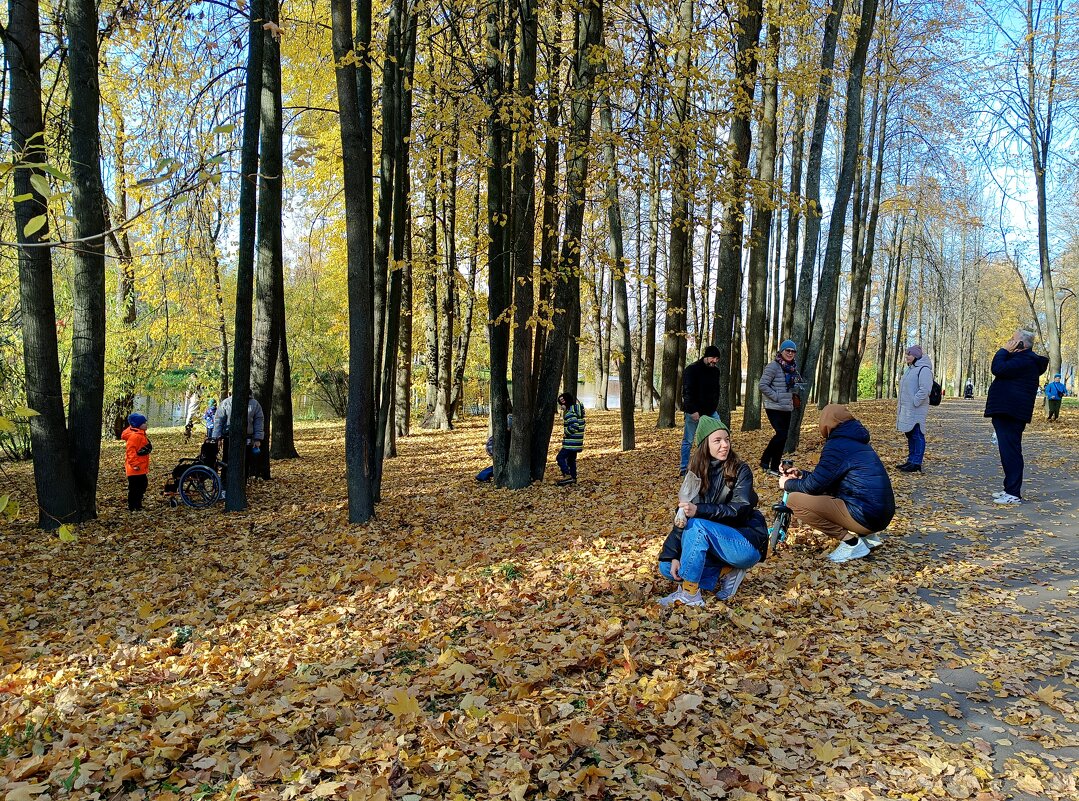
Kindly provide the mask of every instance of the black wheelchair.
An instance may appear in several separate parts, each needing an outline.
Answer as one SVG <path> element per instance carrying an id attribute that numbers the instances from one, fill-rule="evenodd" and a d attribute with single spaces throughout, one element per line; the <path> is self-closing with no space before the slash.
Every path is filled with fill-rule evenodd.
<path id="1" fill-rule="evenodd" d="M 172 471 L 170 479 L 165 484 L 164 493 L 173 507 L 182 502 L 186 506 L 198 509 L 208 508 L 222 498 L 221 469 L 227 465 L 218 459 L 218 443 L 207 439 L 201 446 L 199 455 L 194 458 L 181 458 Z"/>

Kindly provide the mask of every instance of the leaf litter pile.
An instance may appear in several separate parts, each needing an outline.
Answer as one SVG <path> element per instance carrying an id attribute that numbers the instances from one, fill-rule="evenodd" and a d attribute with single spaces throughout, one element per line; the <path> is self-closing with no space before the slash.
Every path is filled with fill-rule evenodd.
<path id="1" fill-rule="evenodd" d="M 729 605 L 709 595 L 705 608 L 662 611 L 654 602 L 671 588 L 656 574 L 656 558 L 676 505 L 679 429 L 657 431 L 652 414 L 637 417 L 638 450 L 620 453 L 617 413 L 590 412 L 578 486 L 558 488 L 553 463 L 543 484 L 515 492 L 475 483 L 473 475 L 486 464 L 480 421 L 450 433 L 422 432 L 399 442 L 401 456 L 388 462 L 378 519 L 363 528 L 346 523 L 342 425 L 314 424 L 298 430 L 299 461 L 274 463 L 275 481 L 250 484 L 250 510 L 240 514 L 170 508 L 153 493 L 178 457 L 198 450 L 173 431 L 156 433 L 147 514 L 127 514 L 119 446 L 105 446 L 100 520 L 81 527 L 73 544 L 33 530 L 29 467 L 7 467 L 23 496 L 23 518 L 0 536 L 0 562 L 5 574 L 0 613 L 0 798 L 289 799 L 851 799 L 1001 799 L 1016 791 L 1047 799 L 1076 798 L 1076 760 L 1076 745 L 1075 588 L 1028 616 L 1018 602 L 1026 587 L 1001 583 L 1042 566 L 1044 532 L 1028 531 L 1003 555 L 984 546 L 984 530 L 1007 523 L 999 509 L 973 515 L 952 470 L 893 476 L 900 512 L 873 558 L 836 566 L 823 559 L 833 544 L 801 528 L 786 547 L 752 570 Z M 894 431 L 894 403 L 857 404 L 886 465 L 906 454 L 902 436 Z M 941 688 L 938 670 L 973 668 L 985 679 L 965 693 L 988 706 L 974 723 Z M 1056 446 L 1028 461 L 1028 471 L 1059 468 L 1079 453 L 1079 427 L 1067 419 L 1053 431 Z M 771 431 L 741 433 L 735 417 L 735 447 L 754 465 Z M 930 556 L 923 533 L 953 532 L 958 539 L 947 560 Z M 811 412 L 797 462 L 812 465 L 820 444 Z M 950 447 L 940 427 L 930 427 L 929 459 Z M 780 494 L 769 479 L 757 483 L 765 510 Z M 925 593 L 954 599 L 931 604 Z"/>

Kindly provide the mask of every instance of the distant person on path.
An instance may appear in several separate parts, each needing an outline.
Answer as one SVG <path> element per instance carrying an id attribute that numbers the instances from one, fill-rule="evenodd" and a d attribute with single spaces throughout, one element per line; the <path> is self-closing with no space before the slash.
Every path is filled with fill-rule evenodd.
<path id="1" fill-rule="evenodd" d="M 997 442 L 1004 475 L 1004 491 L 993 494 L 995 503 L 1002 505 L 1020 504 L 1024 467 L 1022 448 L 1022 436 L 1026 426 L 1031 421 L 1041 376 L 1048 370 L 1049 358 L 1034 353 L 1032 349 L 1034 336 L 1030 331 L 1020 330 L 999 349 L 994 356 L 991 367 L 994 379 L 989 388 L 984 416 L 991 418 Z"/>
<path id="2" fill-rule="evenodd" d="M 965 386 L 964 395 L 964 399 L 974 399 L 974 387 L 973 382 L 968 379 Z"/>
<path id="3" fill-rule="evenodd" d="M 1055 373 L 1053 381 L 1047 384 L 1045 388 L 1045 395 L 1048 411 L 1047 421 L 1058 420 L 1062 399 L 1069 394 L 1065 386 L 1061 380 L 1062 376 L 1061 373 Z"/>
<path id="4" fill-rule="evenodd" d="M 689 469 L 701 478 L 701 488 L 694 502 L 680 502 L 679 507 L 688 520 L 684 528 L 674 527 L 666 539 L 659 557 L 659 571 L 666 579 L 682 582 L 679 588 L 659 601 L 661 607 L 676 604 L 704 606 L 700 590 L 716 590 L 718 599 L 727 600 L 734 596 L 748 569 L 766 557 L 768 535 L 766 520 L 757 509 L 758 497 L 753 488 L 753 470 L 733 452 L 729 431 L 725 423 L 710 417 L 704 417 L 695 429 L 694 450 Z"/>
<path id="5" fill-rule="evenodd" d="M 897 469 L 903 472 L 921 472 L 926 446 L 925 429 L 929 405 L 929 398 L 934 380 L 932 364 L 920 345 L 913 345 L 906 350 L 905 359 L 908 368 L 901 379 L 899 387 L 897 409 L 897 430 L 906 434 L 908 449 L 907 461 L 898 465 Z"/>
<path id="6" fill-rule="evenodd" d="M 143 511 L 142 503 L 148 484 L 148 471 L 152 446 L 146 433 L 147 427 L 147 418 L 138 412 L 128 416 L 128 426 L 121 434 L 121 439 L 125 441 L 125 468 L 128 484 L 128 512 Z"/>
<path id="7" fill-rule="evenodd" d="M 682 393 L 682 407 L 684 414 L 684 433 L 681 448 L 680 474 L 685 475 L 698 423 L 702 417 L 711 417 L 718 420 L 719 384 L 720 375 L 717 366 L 720 354 L 718 347 L 709 344 L 701 358 L 686 367 L 683 374 Z"/>
<path id="8" fill-rule="evenodd" d="M 789 493 L 787 504 L 800 521 L 841 541 L 827 559 L 839 563 L 865 557 L 882 542 L 877 534 L 888 526 L 895 513 L 894 494 L 887 471 L 871 445 L 869 432 L 843 405 L 830 404 L 821 411 L 819 429 L 825 441 L 817 466 L 811 471 L 791 469 L 785 471 L 778 485 Z"/>
<path id="9" fill-rule="evenodd" d="M 768 475 L 779 477 L 779 465 L 786 444 L 791 420 L 794 409 L 801 404 L 800 387 L 803 381 L 796 364 L 797 345 L 791 340 L 784 340 L 775 359 L 766 366 L 759 383 L 766 415 L 775 432 L 762 454 L 760 466 Z"/>
<path id="10" fill-rule="evenodd" d="M 558 396 L 558 403 L 563 413 L 563 421 L 564 429 L 562 446 L 556 457 L 556 461 L 564 478 L 556 482 L 558 486 L 566 486 L 577 482 L 577 457 L 583 448 L 585 428 L 585 408 L 570 392 L 564 392 Z"/>
<path id="11" fill-rule="evenodd" d="M 245 477 L 249 477 L 254 467 L 254 457 L 258 452 L 264 439 L 265 425 L 263 408 L 251 392 L 248 399 L 246 434 L 245 461 L 244 467 Z M 231 420 L 233 396 L 231 394 L 219 403 L 215 416 L 212 439 L 223 442 L 223 460 L 227 462 L 229 451 L 229 432 Z M 228 467 L 226 465 L 221 474 L 222 487 L 226 485 Z"/>

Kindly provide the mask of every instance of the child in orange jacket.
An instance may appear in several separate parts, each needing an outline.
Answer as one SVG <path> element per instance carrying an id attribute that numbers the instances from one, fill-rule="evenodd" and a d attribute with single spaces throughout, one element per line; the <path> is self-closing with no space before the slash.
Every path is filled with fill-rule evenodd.
<path id="1" fill-rule="evenodd" d="M 143 511 L 142 501 L 148 485 L 148 470 L 152 446 L 146 434 L 147 418 L 138 412 L 128 416 L 128 426 L 121 434 L 121 438 L 126 442 L 125 461 L 125 468 L 128 480 L 128 511 Z"/>

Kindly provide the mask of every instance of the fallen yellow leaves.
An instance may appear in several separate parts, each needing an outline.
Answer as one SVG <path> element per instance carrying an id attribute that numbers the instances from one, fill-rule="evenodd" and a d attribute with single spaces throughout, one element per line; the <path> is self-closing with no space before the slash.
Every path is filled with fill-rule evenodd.
<path id="1" fill-rule="evenodd" d="M 275 482 L 251 484 L 252 510 L 241 515 L 159 508 L 143 519 L 122 513 L 123 477 L 113 476 L 101 521 L 82 526 L 77 544 L 65 545 L 24 528 L 0 534 L 0 568 L 5 568 L 0 644 L 0 799 L 233 801 L 321 798 L 388 801 L 442 799 L 808 799 L 961 798 L 998 801 L 1006 782 L 1043 787 L 1039 797 L 1070 800 L 1069 788 L 1052 777 L 1075 767 L 1013 762 L 1006 772 L 993 764 L 997 741 L 1070 743 L 1068 731 L 1049 722 L 1047 710 L 1073 717 L 1064 650 L 1011 619 L 1014 596 L 989 590 L 986 579 L 1021 564 L 1023 549 L 983 568 L 974 559 L 928 560 L 921 550 L 921 529 L 987 526 L 950 502 L 942 476 L 896 477 L 903 512 L 874 561 L 843 571 L 821 564 L 829 544 L 808 532 L 752 570 L 732 603 L 665 613 L 653 601 L 666 590 L 654 567 L 677 487 L 677 430 L 658 431 L 641 421 L 636 452 L 618 453 L 617 414 L 591 414 L 579 485 L 568 489 L 546 483 L 518 493 L 476 484 L 471 476 L 485 463 L 481 425 L 401 439 L 399 457 L 388 462 L 380 517 L 365 528 L 347 525 L 342 476 L 324 467 L 341 461 L 341 427 L 323 424 L 299 430 L 302 461 L 275 464 Z M 959 694 L 926 698 L 944 668 L 982 671 L 967 697 L 1003 696 L 1009 704 L 996 731 L 956 716 L 951 738 L 918 722 L 926 708 L 957 711 Z M 858 409 L 887 462 L 900 456 L 888 403 Z M 769 432 L 736 433 L 735 445 L 747 459 L 759 453 Z M 918 592 L 959 589 L 955 607 L 927 605 Z M 164 463 L 184 452 L 175 434 L 154 438 Z M 1045 617 L 1064 637 L 1075 625 L 1063 603 Z M 816 436 L 809 418 L 800 463 L 812 463 Z M 760 482 L 762 507 L 779 498 L 775 486 Z M 940 508 L 910 501 L 928 486 Z"/>

